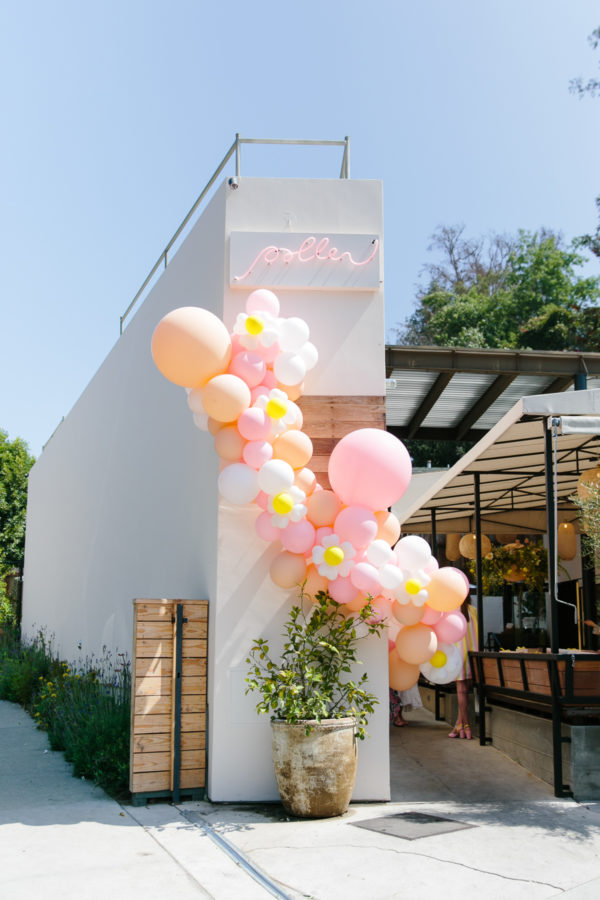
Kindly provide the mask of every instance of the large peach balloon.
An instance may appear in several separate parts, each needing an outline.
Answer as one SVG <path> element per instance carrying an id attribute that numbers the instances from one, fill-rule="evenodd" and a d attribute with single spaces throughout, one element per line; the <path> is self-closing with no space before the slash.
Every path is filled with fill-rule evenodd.
<path id="1" fill-rule="evenodd" d="M 250 390 L 245 382 L 237 376 L 232 374 L 221 374 L 210 379 L 202 389 L 202 400 L 206 411 L 211 418 L 224 422 L 231 422 L 235 420 L 249 407 L 251 400 Z"/>
<path id="2" fill-rule="evenodd" d="M 317 485 L 316 475 L 310 469 L 305 467 L 296 472 L 294 482 L 296 486 L 303 490 L 307 497 L 313 493 Z"/>
<path id="3" fill-rule="evenodd" d="M 245 442 L 234 425 L 228 425 L 218 431 L 214 439 L 214 444 L 215 450 L 220 458 L 229 461 L 239 461 L 242 457 Z"/>
<path id="4" fill-rule="evenodd" d="M 447 612 L 459 608 L 468 595 L 468 586 L 462 573 L 452 567 L 443 567 L 431 574 L 431 580 L 427 586 L 428 596 L 427 603 L 432 609 L 442 612 Z"/>
<path id="5" fill-rule="evenodd" d="M 407 626 L 414 625 L 421 621 L 424 615 L 425 610 L 424 606 L 418 607 L 409 602 L 408 604 L 401 604 L 395 600 L 392 607 L 392 613 L 395 619 L 402 624 Z"/>
<path id="6" fill-rule="evenodd" d="M 437 650 L 437 638 L 431 627 L 421 623 L 404 627 L 398 634 L 396 641 L 396 652 L 401 659 L 413 665 L 419 665 L 429 660 Z"/>
<path id="7" fill-rule="evenodd" d="M 399 658 L 396 651 L 389 652 L 389 686 L 396 691 L 402 691 L 407 690 L 414 686 L 418 681 L 420 672 L 419 665 L 409 663 Z"/>
<path id="8" fill-rule="evenodd" d="M 371 428 L 357 430 L 344 436 L 333 449 L 328 466 L 329 479 L 332 487 L 344 504 L 364 506 L 371 510 L 380 510 L 389 507 L 402 496 L 410 480 L 412 469 L 408 452 L 400 440 L 387 431 Z"/>
<path id="9" fill-rule="evenodd" d="M 220 319 L 207 310 L 197 307 L 183 307 L 174 310 L 163 317 L 156 327 L 152 336 L 151 351 L 156 366 L 165 377 L 176 384 L 185 387 L 200 387 L 216 375 L 224 373 L 230 363 L 232 346 L 228 331 Z"/>
<path id="10" fill-rule="evenodd" d="M 336 518 L 341 508 L 341 502 L 337 496 L 333 491 L 323 490 L 314 493 L 309 497 L 306 503 L 307 509 L 307 518 L 317 527 L 332 525 Z"/>
<path id="11" fill-rule="evenodd" d="M 306 574 L 306 582 L 304 587 L 304 591 L 311 599 L 315 598 L 317 593 L 327 591 L 329 582 L 325 577 L 319 574 L 315 566 L 311 564 L 307 567 Z"/>
<path id="12" fill-rule="evenodd" d="M 304 557 L 287 551 L 284 551 L 275 558 L 272 563 L 270 569 L 270 576 L 272 580 L 276 585 L 285 589 L 290 589 L 301 584 L 304 580 L 306 572 L 306 563 Z"/>
<path id="13" fill-rule="evenodd" d="M 306 466 L 312 457 L 313 449 L 312 441 L 303 431 L 291 430 L 285 432 L 276 438 L 273 443 L 274 458 L 282 459 L 289 463 L 293 469 L 300 469 Z"/>
<path id="14" fill-rule="evenodd" d="M 394 546 L 400 538 L 401 528 L 399 520 L 393 513 L 386 510 L 379 510 L 374 513 L 378 526 L 378 530 L 376 536 L 377 539 L 385 540 L 390 546 Z"/>

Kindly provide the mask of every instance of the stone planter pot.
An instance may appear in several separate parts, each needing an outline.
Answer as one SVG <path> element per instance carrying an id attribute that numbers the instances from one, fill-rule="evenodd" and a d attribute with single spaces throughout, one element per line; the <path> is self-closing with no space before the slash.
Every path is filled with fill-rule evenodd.
<path id="1" fill-rule="evenodd" d="M 297 817 L 318 818 L 338 816 L 345 812 L 349 805 L 355 781 L 357 761 L 357 750 L 355 733 L 356 725 L 354 717 L 310 722 L 313 730 L 306 735 L 306 723 L 290 724 L 282 720 L 272 721 L 272 744 L 274 768 L 279 792 L 286 811 Z"/>

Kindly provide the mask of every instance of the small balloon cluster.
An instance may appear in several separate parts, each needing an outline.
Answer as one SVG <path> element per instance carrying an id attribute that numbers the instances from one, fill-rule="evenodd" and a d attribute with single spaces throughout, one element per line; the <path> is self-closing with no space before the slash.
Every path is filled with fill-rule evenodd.
<path id="1" fill-rule="evenodd" d="M 302 431 L 303 415 L 295 401 L 302 395 L 304 375 L 317 363 L 318 355 L 304 319 L 280 317 L 279 299 L 273 292 L 262 288 L 248 295 L 245 312 L 238 315 L 232 333 L 209 311 L 194 306 L 172 310 L 158 324 L 152 337 L 152 355 L 159 370 L 169 380 L 187 389 L 187 402 L 197 426 L 211 432 L 222 466 L 218 481 L 220 495 L 234 506 L 255 503 L 260 510 L 254 525 L 259 538 L 282 547 L 270 566 L 270 578 L 285 590 L 302 584 L 310 597 L 323 590 L 352 614 L 363 608 L 371 597 L 374 616 L 387 622 L 390 630 L 390 686 L 400 691 L 415 685 L 421 671 L 433 682 L 444 683 L 454 680 L 463 662 L 455 643 L 465 635 L 468 623 L 458 609 L 469 592 L 468 580 L 457 568 L 439 568 L 425 539 L 410 535 L 400 539 L 400 523 L 389 509 L 403 494 L 411 478 L 411 459 L 402 442 L 384 430 L 365 428 L 347 434 L 335 446 L 327 465 L 331 490 L 322 489 L 309 466 L 313 451 L 311 439 Z"/>

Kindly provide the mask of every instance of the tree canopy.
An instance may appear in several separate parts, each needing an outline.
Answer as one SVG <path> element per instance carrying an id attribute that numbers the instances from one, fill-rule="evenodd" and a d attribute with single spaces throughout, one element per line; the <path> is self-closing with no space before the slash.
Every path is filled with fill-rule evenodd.
<path id="1" fill-rule="evenodd" d="M 397 340 L 409 344 L 492 348 L 597 350 L 600 327 L 600 277 L 582 277 L 577 270 L 587 261 L 579 250 L 581 239 L 566 246 L 560 236 L 546 229 L 536 232 L 519 231 L 516 236 L 496 235 L 475 239 L 464 237 L 464 226 L 440 226 L 433 235 L 430 250 L 436 251 L 438 260 L 424 266 L 425 284 L 418 292 L 416 309 L 397 330 Z"/>
<path id="2" fill-rule="evenodd" d="M 35 460 L 29 453 L 27 445 L 20 437 L 10 442 L 6 432 L 0 429 L 0 575 L 4 575 L 8 569 L 22 567 L 24 556 L 25 526 L 27 495 L 27 476 Z"/>

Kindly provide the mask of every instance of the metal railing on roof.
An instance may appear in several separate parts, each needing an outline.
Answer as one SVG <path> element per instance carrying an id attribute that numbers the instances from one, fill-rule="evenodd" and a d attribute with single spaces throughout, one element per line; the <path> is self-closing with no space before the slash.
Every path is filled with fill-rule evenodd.
<path id="1" fill-rule="evenodd" d="M 350 139 L 347 135 L 342 141 L 324 140 L 264 139 L 257 139 L 243 138 L 237 133 L 235 139 L 222 160 L 159 257 L 134 297 L 120 319 L 120 334 L 122 334 L 125 320 L 161 267 L 166 268 L 169 262 L 169 252 L 188 224 L 200 205 L 231 158 L 235 154 L 235 176 L 239 177 L 241 173 L 241 145 L 246 144 L 280 145 L 325 146 L 343 147 L 343 156 L 339 178 L 344 179 L 350 178 Z"/>

